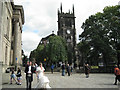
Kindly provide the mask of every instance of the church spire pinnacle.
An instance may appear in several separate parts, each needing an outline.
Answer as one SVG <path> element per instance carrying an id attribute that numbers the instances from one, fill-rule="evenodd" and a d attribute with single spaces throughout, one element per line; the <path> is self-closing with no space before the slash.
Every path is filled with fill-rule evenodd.
<path id="1" fill-rule="evenodd" d="M 62 14 L 62 2 L 60 8 Z"/>
<path id="2" fill-rule="evenodd" d="M 74 13 L 74 3 L 73 5 L 73 15 Z"/>
<path id="3" fill-rule="evenodd" d="M 58 15 L 60 12 L 58 8 L 58 10 Z"/>

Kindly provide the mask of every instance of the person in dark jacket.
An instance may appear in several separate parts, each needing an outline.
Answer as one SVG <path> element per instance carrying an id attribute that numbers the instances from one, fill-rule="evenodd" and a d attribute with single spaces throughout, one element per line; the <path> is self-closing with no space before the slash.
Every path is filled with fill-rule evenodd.
<path id="1" fill-rule="evenodd" d="M 68 63 L 67 65 L 67 69 L 66 67 L 68 75 L 69 77 L 70 75 L 70 67 Z"/>
<path id="2" fill-rule="evenodd" d="M 65 63 L 63 63 L 62 66 L 62 76 L 65 76 Z"/>
<path id="3" fill-rule="evenodd" d="M 34 67 L 32 67 L 32 62 L 30 61 L 29 63 L 27 62 L 28 63 L 25 68 L 26 78 L 27 89 L 30 90 L 31 90 L 31 84 L 33 80 Z"/>
<path id="4" fill-rule="evenodd" d="M 16 74 L 18 83 L 16 84 L 21 85 L 21 81 L 22 77 L 21 72 L 21 70 L 18 66 L 17 76 Z"/>
<path id="5" fill-rule="evenodd" d="M 89 64 L 85 64 L 85 73 L 87 79 L 89 76 L 90 68 Z"/>
<path id="6" fill-rule="evenodd" d="M 51 68 L 51 72 L 53 75 L 54 66 L 52 63 Z"/>

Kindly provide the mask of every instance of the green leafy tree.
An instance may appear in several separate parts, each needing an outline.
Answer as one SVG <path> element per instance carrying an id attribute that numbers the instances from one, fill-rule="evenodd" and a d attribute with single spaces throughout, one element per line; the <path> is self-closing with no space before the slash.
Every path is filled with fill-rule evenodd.
<path id="1" fill-rule="evenodd" d="M 87 57 L 89 53 L 90 48 L 88 42 L 84 41 L 83 41 L 77 44 L 78 51 L 79 50 L 81 52 L 81 56 L 82 60 L 81 61 L 81 65 L 84 65 L 85 62 L 90 62 L 88 61 L 87 61 Z"/>
<path id="2" fill-rule="evenodd" d="M 35 58 L 36 62 L 39 62 L 37 63 L 42 62 L 43 62 L 45 57 L 45 54 L 44 45 L 39 45 L 35 50 L 31 51 L 30 56 L 30 60 L 33 61 L 34 61 Z"/>
<path id="3" fill-rule="evenodd" d="M 29 57 L 32 62 L 35 57 L 36 59 L 36 49 L 32 51 L 31 52 Z"/>
<path id="4" fill-rule="evenodd" d="M 109 32 L 108 33 L 109 40 L 110 44 L 115 52 L 116 52 L 116 54 L 118 62 L 118 67 L 120 63 L 120 5 L 117 5 L 115 6 L 103 8 L 105 9 L 102 11 L 104 11 L 106 23 L 105 24 L 106 27 L 104 28 L 108 29 Z"/>
<path id="5" fill-rule="evenodd" d="M 67 56 L 66 43 L 64 39 L 62 37 L 58 36 L 52 36 L 48 39 L 49 41 L 49 42 L 46 46 L 46 51 L 50 61 L 52 62 L 65 61 L 67 60 Z"/>
<path id="6" fill-rule="evenodd" d="M 44 62 L 44 58 L 46 57 L 45 49 L 44 45 L 40 45 L 37 47 L 36 56 L 36 60 L 39 64 L 39 62 Z"/>
<path id="7" fill-rule="evenodd" d="M 107 64 L 108 66 L 109 62 L 116 61 L 117 56 L 119 56 L 119 48 L 118 48 L 120 44 L 119 45 L 120 35 L 119 37 L 120 33 L 119 34 L 120 30 L 120 27 L 119 22 L 120 22 L 119 18 L 120 12 L 119 13 L 120 6 L 114 6 L 110 7 L 105 7 L 103 11 L 103 13 L 99 13 L 101 12 L 94 14 L 96 15 L 92 15 L 87 19 L 86 20 L 84 24 L 83 22 L 82 29 L 84 29 L 83 33 L 79 36 L 81 41 L 88 42 L 89 44 L 90 50 L 89 54 L 87 58 L 91 58 L 93 61 L 95 57 L 97 61 L 98 59 L 99 61 L 99 58 L 102 54 L 102 59 L 103 59 L 106 66 Z M 118 60 L 119 62 L 119 59 Z"/>
<path id="8" fill-rule="evenodd" d="M 67 56 L 66 43 L 64 39 L 62 37 L 58 36 L 54 35 L 56 36 L 52 36 L 48 38 L 49 43 L 45 44 L 47 45 L 41 44 L 35 49 L 36 50 L 31 51 L 30 57 L 32 61 L 34 59 L 39 63 L 40 62 L 44 62 L 44 59 L 46 59 L 46 63 L 50 63 L 48 64 L 52 63 L 56 63 L 60 61 L 67 61 Z"/>

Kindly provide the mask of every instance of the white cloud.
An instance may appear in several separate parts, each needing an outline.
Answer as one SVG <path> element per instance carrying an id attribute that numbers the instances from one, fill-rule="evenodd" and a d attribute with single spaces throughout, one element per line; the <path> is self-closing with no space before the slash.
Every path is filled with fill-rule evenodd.
<path id="1" fill-rule="evenodd" d="M 41 37 L 37 34 L 32 32 L 24 31 L 22 34 L 22 38 L 23 48 L 26 55 L 29 56 L 30 52 L 31 51 L 36 48 L 39 43 L 41 39 Z"/>
<path id="2" fill-rule="evenodd" d="M 82 23 L 86 20 L 89 16 L 98 12 L 102 12 L 103 8 L 106 6 L 117 5 L 119 1 L 120 0 L 14 0 L 16 5 L 17 4 L 23 5 L 25 14 L 25 23 L 24 28 L 25 26 L 23 33 L 23 48 L 25 52 L 30 53 L 31 50 L 35 49 L 39 42 L 42 36 L 43 37 L 44 37 L 52 33 L 53 29 L 57 35 L 57 9 L 60 8 L 60 4 L 62 1 L 63 8 L 63 12 L 68 12 L 69 9 L 72 10 L 72 6 L 74 3 L 75 8 L 76 24 L 77 40 L 78 42 L 79 36 L 83 30 L 81 28 Z M 27 45 L 30 45 L 30 47 L 27 47 Z M 34 36 L 32 39 L 31 36 Z"/>

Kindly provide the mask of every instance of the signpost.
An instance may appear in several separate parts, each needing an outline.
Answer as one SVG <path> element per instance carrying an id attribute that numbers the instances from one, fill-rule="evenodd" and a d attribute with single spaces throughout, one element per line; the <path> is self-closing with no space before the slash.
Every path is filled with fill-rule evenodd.
<path id="1" fill-rule="evenodd" d="M 16 60 L 15 71 L 17 71 L 17 57 Z"/>

